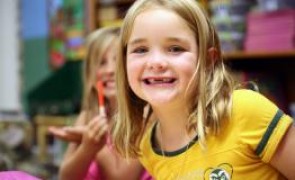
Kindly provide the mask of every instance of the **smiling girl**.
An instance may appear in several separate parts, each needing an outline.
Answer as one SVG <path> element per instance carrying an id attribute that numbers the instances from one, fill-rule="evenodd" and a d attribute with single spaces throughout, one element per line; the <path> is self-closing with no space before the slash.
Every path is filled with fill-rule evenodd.
<path id="1" fill-rule="evenodd" d="M 129 162 L 122 158 L 115 152 L 109 139 L 110 134 L 108 132 L 113 123 L 112 116 L 117 106 L 115 80 L 115 72 L 116 56 L 119 27 L 104 27 L 92 32 L 87 39 L 87 54 L 84 65 L 84 92 L 82 110 L 74 126 L 65 127 L 61 128 L 53 127 L 49 129 L 51 133 L 57 137 L 70 142 L 67 149 L 59 171 L 59 180 L 118 180 L 122 179 L 135 180 L 148 180 L 152 178 L 147 174 L 143 174 L 145 171 L 137 159 L 129 160 Z M 100 89 L 96 86 L 99 80 Z M 98 96 L 100 97 L 98 101 Z"/>
<path id="2" fill-rule="evenodd" d="M 259 93 L 244 89 L 237 90 L 233 81 L 226 69 L 222 57 L 218 37 L 206 14 L 194 0 L 137 0 L 129 10 L 124 21 L 120 37 L 116 79 L 118 91 L 118 112 L 113 131 L 115 147 L 125 157 L 139 157 L 142 163 L 155 179 L 256 179 L 260 180 L 295 179 L 295 174 L 292 169 L 295 165 L 295 156 L 290 156 L 295 146 L 295 130 L 290 117 L 286 115 L 275 105 Z M 152 126 L 148 126 L 149 116 L 153 112 L 158 119 Z M 150 108 L 147 117 L 145 108 L 148 104 Z"/>

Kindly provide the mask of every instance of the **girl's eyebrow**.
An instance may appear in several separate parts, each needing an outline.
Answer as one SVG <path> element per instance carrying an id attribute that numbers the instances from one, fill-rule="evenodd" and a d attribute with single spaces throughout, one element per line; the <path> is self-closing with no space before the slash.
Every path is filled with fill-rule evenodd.
<path id="1" fill-rule="evenodd" d="M 167 41 L 172 42 L 187 43 L 188 43 L 189 39 L 180 37 L 169 37 L 168 36 Z"/>
<path id="2" fill-rule="evenodd" d="M 128 45 L 134 45 L 142 43 L 146 41 L 144 38 L 134 38 L 136 39 L 132 39 L 132 40 L 128 42 Z"/>
<path id="3" fill-rule="evenodd" d="M 189 40 L 185 38 L 177 37 L 168 37 L 166 38 L 168 42 L 173 42 L 184 43 L 188 43 Z M 133 40 L 129 41 L 128 45 L 134 45 L 142 43 L 148 41 L 143 38 L 134 38 L 136 39 L 131 39 Z"/>
<path id="4" fill-rule="evenodd" d="M 167 41 L 169 43 L 175 43 L 179 45 L 182 45 L 186 47 L 190 47 L 189 43 L 190 45 L 189 39 L 185 38 L 177 37 L 169 37 Z"/>

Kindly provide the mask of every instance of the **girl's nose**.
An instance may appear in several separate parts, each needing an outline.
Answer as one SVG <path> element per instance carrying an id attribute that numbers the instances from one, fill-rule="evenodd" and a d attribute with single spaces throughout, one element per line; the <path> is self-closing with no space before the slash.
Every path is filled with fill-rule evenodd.
<path id="1" fill-rule="evenodd" d="M 162 71 L 166 69 L 168 65 L 166 57 L 163 53 L 159 52 L 152 52 L 147 62 L 147 65 L 150 70 L 157 71 Z"/>
<path id="2" fill-rule="evenodd" d="M 111 73 L 113 73 L 115 70 L 115 62 L 111 61 L 108 63 L 107 64 L 105 68 L 106 72 Z"/>

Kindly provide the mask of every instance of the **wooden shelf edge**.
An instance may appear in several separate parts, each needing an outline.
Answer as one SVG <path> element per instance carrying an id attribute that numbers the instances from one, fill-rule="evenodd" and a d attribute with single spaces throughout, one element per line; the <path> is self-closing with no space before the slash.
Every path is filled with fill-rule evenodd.
<path id="1" fill-rule="evenodd" d="M 121 0 L 117 1 L 119 0 L 115 0 L 113 1 L 98 1 L 97 3 L 101 6 L 114 6 L 114 5 L 116 6 L 129 5 L 135 2 L 135 0 Z"/>
<path id="2" fill-rule="evenodd" d="M 247 52 L 239 51 L 227 53 L 223 53 L 224 60 L 231 60 L 248 59 L 259 59 L 274 58 L 291 57 L 295 57 L 295 50 L 291 50 L 289 51 L 280 51 L 274 52 Z"/>

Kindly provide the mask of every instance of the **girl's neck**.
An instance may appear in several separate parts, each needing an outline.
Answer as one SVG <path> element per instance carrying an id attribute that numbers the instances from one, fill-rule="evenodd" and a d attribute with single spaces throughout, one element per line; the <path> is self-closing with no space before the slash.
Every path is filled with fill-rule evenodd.
<path id="1" fill-rule="evenodd" d="M 156 110 L 154 111 L 158 119 L 158 123 L 156 131 L 156 138 L 158 143 L 164 151 L 172 151 L 177 150 L 187 145 L 190 141 L 192 139 L 196 136 L 196 132 L 187 132 L 188 113 L 182 110 L 183 111 L 173 111 L 169 110 L 169 111 L 162 110 L 158 111 Z"/>
<path id="2" fill-rule="evenodd" d="M 188 145 L 192 139 L 188 133 L 185 128 L 178 128 L 181 129 L 178 133 L 171 134 L 167 136 L 167 135 L 161 126 L 161 125 L 160 121 L 157 126 L 156 133 L 156 140 L 159 147 L 157 147 L 163 151 L 170 152 L 176 151 Z"/>
<path id="3" fill-rule="evenodd" d="M 113 98 L 108 98 L 108 108 L 107 106 L 108 110 L 108 114 L 109 116 L 113 116 L 113 114 L 114 114 L 117 107 L 117 102 L 115 97 Z"/>
<path id="4" fill-rule="evenodd" d="M 161 107 L 159 108 L 153 107 L 153 110 L 158 119 L 158 120 L 161 125 L 163 131 L 169 135 L 170 134 L 174 134 L 180 132 L 182 132 L 182 129 L 186 126 L 189 114 L 188 113 L 185 109 L 186 108 L 173 108 Z"/>

